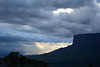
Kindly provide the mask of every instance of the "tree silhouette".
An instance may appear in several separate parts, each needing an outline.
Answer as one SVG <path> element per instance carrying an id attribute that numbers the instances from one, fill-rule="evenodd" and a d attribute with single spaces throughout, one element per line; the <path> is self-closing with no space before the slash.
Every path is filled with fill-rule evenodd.
<path id="1" fill-rule="evenodd" d="M 12 53 L 8 54 L 9 55 L 3 58 L 3 62 L 9 67 L 20 67 L 18 66 L 23 67 L 27 67 L 27 65 L 31 65 L 31 67 L 35 67 L 33 66 L 40 67 L 48 67 L 46 63 L 42 61 L 39 61 L 26 58 L 27 57 L 22 55 L 18 52 L 10 52 Z"/>
<path id="2" fill-rule="evenodd" d="M 24 64 L 25 66 L 27 59 L 26 61 L 26 57 L 21 55 L 20 54 L 19 62 L 20 66 L 23 67 Z"/>
<path id="3" fill-rule="evenodd" d="M 91 64 L 89 64 L 89 67 L 93 67 L 93 65 Z"/>
<path id="4" fill-rule="evenodd" d="M 2 59 L 0 57 L 0 64 L 1 66 L 1 61 Z"/>
<path id="5" fill-rule="evenodd" d="M 16 52 L 11 52 L 9 55 L 4 58 L 5 63 L 9 66 L 7 67 L 16 67 L 16 64 L 18 64 L 18 54 L 20 53 Z"/>

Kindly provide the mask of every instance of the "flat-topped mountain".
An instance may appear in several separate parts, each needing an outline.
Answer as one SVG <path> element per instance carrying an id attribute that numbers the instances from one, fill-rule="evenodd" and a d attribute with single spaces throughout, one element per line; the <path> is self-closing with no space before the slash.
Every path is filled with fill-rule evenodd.
<path id="1" fill-rule="evenodd" d="M 59 49 L 49 53 L 35 56 L 31 56 L 28 58 L 42 60 L 47 62 L 50 67 L 88 67 L 90 63 L 91 64 L 97 66 L 99 66 L 100 64 L 100 33 L 97 33 L 93 34 L 83 34 L 75 35 L 73 39 L 73 45 L 68 47 Z"/>

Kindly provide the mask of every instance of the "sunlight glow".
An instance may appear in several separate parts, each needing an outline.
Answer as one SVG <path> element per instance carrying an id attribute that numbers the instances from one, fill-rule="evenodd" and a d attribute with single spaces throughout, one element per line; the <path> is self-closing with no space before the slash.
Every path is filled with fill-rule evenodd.
<path id="1" fill-rule="evenodd" d="M 48 53 L 57 49 L 67 47 L 73 44 L 71 43 L 67 43 L 61 42 L 63 43 L 59 43 L 45 42 L 33 42 L 30 44 L 22 44 L 24 47 L 25 51 L 26 51 L 24 55 L 28 55 L 39 54 Z M 32 45 L 32 43 L 33 43 L 33 44 Z M 18 48 L 17 47 L 17 49 L 18 49 Z"/>
<path id="2" fill-rule="evenodd" d="M 56 43 L 44 42 L 35 42 L 35 44 L 39 49 L 44 51 L 44 53 L 47 53 L 60 48 L 69 47 L 67 46 L 72 45 L 72 43 L 63 43 L 65 42 L 60 43 Z"/>
<path id="3" fill-rule="evenodd" d="M 36 42 L 35 41 L 36 46 L 40 48 L 40 49 L 44 49 L 46 47 L 42 46 L 42 43 Z"/>
<path id="4" fill-rule="evenodd" d="M 65 13 L 68 12 L 66 13 L 70 13 L 74 10 L 70 8 L 64 9 L 65 8 L 61 8 L 59 9 L 58 9 L 54 11 L 53 10 L 53 14 Z"/>

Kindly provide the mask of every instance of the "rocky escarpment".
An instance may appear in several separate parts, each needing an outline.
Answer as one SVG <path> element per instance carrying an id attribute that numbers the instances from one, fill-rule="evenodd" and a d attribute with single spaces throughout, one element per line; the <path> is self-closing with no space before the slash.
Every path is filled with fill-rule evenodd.
<path id="1" fill-rule="evenodd" d="M 32 59 L 36 59 L 41 60 L 48 62 L 48 65 L 51 67 L 88 67 L 90 63 L 91 64 L 97 66 L 99 66 L 100 64 L 100 33 L 95 33 L 97 34 L 83 34 L 75 35 L 73 41 L 73 45 L 68 47 L 59 49 L 49 53 L 41 55 L 33 56 L 29 57 Z"/>
<path id="2" fill-rule="evenodd" d="M 92 46 L 98 46 L 96 45 L 100 46 L 100 33 L 95 33 L 93 34 L 82 34 L 76 35 L 74 36 L 73 45 L 77 46 L 81 46 L 92 45 L 90 46 L 94 45 Z"/>

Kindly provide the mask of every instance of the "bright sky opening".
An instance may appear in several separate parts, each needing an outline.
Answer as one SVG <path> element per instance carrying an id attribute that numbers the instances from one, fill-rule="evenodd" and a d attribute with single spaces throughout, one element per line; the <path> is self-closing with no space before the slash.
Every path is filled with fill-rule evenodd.
<path id="1" fill-rule="evenodd" d="M 58 9 L 53 11 L 53 14 L 65 13 L 70 13 L 74 10 L 70 8 L 64 9 L 65 8 L 60 8 Z"/>
<path id="2" fill-rule="evenodd" d="M 39 54 L 47 53 L 55 50 L 61 48 L 67 47 L 73 44 L 71 43 L 67 43 L 61 42 L 63 43 L 58 43 L 44 42 L 34 42 L 34 45 L 29 45 L 25 46 L 27 45 L 24 46 L 26 51 L 25 55 Z M 36 52 L 35 48 L 36 49 L 40 50 L 36 53 L 35 54 L 34 49 Z M 29 50 L 29 48 L 30 48 L 30 49 Z"/>

